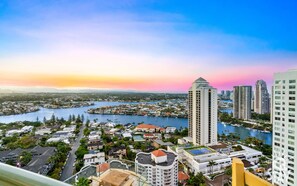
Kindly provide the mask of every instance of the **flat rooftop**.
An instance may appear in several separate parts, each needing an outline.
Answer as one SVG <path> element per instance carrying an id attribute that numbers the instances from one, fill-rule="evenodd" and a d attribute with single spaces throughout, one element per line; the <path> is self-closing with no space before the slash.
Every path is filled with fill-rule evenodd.
<path id="1" fill-rule="evenodd" d="M 138 175 L 135 173 L 127 170 L 115 169 L 110 169 L 106 171 L 99 177 L 93 176 L 88 179 L 91 179 L 92 181 L 93 182 L 89 185 L 92 186 L 135 186 L 142 185 L 147 186 L 146 182 Z"/>
<path id="2" fill-rule="evenodd" d="M 141 152 L 137 154 L 136 159 L 140 164 L 149 164 L 155 166 L 153 165 L 166 166 L 172 165 L 174 161 L 177 157 L 174 153 L 170 152 L 165 152 L 167 156 L 167 161 L 165 162 L 159 163 L 155 163 L 155 162 L 151 157 L 151 153 L 145 153 Z"/>
<path id="3" fill-rule="evenodd" d="M 216 152 L 212 149 L 207 147 L 202 146 L 200 147 L 196 147 L 186 148 L 185 151 L 186 151 L 192 155 L 194 156 L 207 154 Z"/>

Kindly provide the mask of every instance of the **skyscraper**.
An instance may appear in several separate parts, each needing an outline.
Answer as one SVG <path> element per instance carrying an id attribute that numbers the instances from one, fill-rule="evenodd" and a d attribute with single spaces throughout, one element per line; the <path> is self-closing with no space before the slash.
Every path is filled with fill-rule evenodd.
<path id="1" fill-rule="evenodd" d="M 233 93 L 233 117 L 246 120 L 251 118 L 251 110 L 252 92 L 252 87 L 250 86 L 234 86 Z"/>
<path id="2" fill-rule="evenodd" d="M 192 137 L 194 145 L 212 145 L 217 144 L 217 89 L 210 86 L 208 82 L 204 79 L 200 77 L 200 78 L 193 82 L 192 86 L 189 90 L 188 98 L 189 102 L 189 136 Z"/>
<path id="3" fill-rule="evenodd" d="M 297 185 L 297 124 L 297 99 L 296 95 L 297 91 L 297 70 L 291 70 L 281 73 L 274 73 L 273 100 L 273 104 L 272 108 L 273 112 L 273 155 L 273 161 L 272 172 L 273 178 L 272 180 L 275 185 L 280 185 L 293 186 Z"/>
<path id="4" fill-rule="evenodd" d="M 258 80 L 256 83 L 256 87 L 254 101 L 254 112 L 261 114 L 266 114 L 270 112 L 269 95 L 267 88 L 266 82 L 263 80 Z"/>

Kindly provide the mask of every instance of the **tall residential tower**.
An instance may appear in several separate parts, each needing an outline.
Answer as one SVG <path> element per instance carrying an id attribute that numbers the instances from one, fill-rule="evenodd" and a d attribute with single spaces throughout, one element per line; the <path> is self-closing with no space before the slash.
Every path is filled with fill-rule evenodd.
<path id="1" fill-rule="evenodd" d="M 256 83 L 256 87 L 254 101 L 254 112 L 258 113 L 259 114 L 265 114 L 270 113 L 270 107 L 269 94 L 267 88 L 266 82 L 262 80 L 258 80 Z"/>
<path id="2" fill-rule="evenodd" d="M 233 93 L 233 117 L 235 118 L 242 119 L 246 120 L 251 118 L 251 110 L 252 92 L 252 87 L 250 86 L 234 86 Z"/>
<path id="3" fill-rule="evenodd" d="M 193 82 L 192 86 L 189 90 L 188 99 L 189 103 L 189 121 L 188 119 L 189 125 L 189 136 L 192 137 L 193 143 L 195 145 L 212 145 L 217 144 L 217 89 L 210 86 L 208 82 L 204 79 L 200 77 L 200 78 Z"/>
<path id="4" fill-rule="evenodd" d="M 272 168 L 273 184 L 281 186 L 283 185 L 288 186 L 297 186 L 297 95 L 296 97 L 297 89 L 297 70 L 291 70 L 286 72 L 274 74 L 273 99 L 273 104 L 272 108 L 273 114 L 273 121 L 272 119 L 273 127 L 273 163 Z"/>

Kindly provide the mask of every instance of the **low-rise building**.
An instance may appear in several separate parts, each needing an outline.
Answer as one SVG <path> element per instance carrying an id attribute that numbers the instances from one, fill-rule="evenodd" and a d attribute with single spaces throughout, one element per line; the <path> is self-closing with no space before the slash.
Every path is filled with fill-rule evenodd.
<path id="1" fill-rule="evenodd" d="M 225 167 L 227 167 L 231 165 L 231 158 L 227 156 L 229 155 L 219 153 L 212 149 L 208 147 L 203 146 L 199 147 L 177 146 L 168 146 L 168 150 L 177 153 L 179 158 L 179 161 L 186 165 L 189 169 L 191 173 L 192 172 L 196 174 L 200 172 L 204 174 L 210 174 L 214 172 L 218 172 L 222 171 Z M 209 162 L 215 163 L 211 166 Z"/>
<path id="2" fill-rule="evenodd" d="M 118 147 L 113 147 L 109 150 L 108 154 L 108 158 L 117 158 L 122 159 L 122 157 L 127 155 L 126 147 L 124 146 L 120 146 Z"/>
<path id="3" fill-rule="evenodd" d="M 19 135 L 18 136 L 22 134 L 24 132 L 22 130 L 12 129 L 14 130 L 10 130 L 6 132 L 5 136 L 7 137 L 11 137 L 15 135 Z"/>
<path id="4" fill-rule="evenodd" d="M 170 142 L 164 142 L 161 140 L 157 140 L 159 139 L 153 141 L 153 146 L 156 148 L 162 148 L 160 147 L 165 146 L 167 149 L 167 146 L 170 146 L 175 145 Z"/>
<path id="5" fill-rule="evenodd" d="M 132 134 L 130 132 L 126 132 L 122 134 L 123 138 L 130 138 L 131 139 L 132 138 Z"/>
<path id="6" fill-rule="evenodd" d="M 169 133 L 174 133 L 176 131 L 176 127 L 166 127 L 166 131 L 164 132 Z"/>
<path id="7" fill-rule="evenodd" d="M 87 146 L 88 150 L 99 150 L 103 149 L 103 142 L 102 142 L 99 140 L 91 140 L 89 141 Z"/>
<path id="8" fill-rule="evenodd" d="M 23 126 L 25 127 L 21 127 L 23 128 L 21 129 L 23 133 L 28 133 L 32 131 L 34 127 L 32 126 Z"/>
<path id="9" fill-rule="evenodd" d="M 255 164 L 259 162 L 259 158 L 264 155 L 262 153 L 262 152 L 251 148 L 243 145 L 239 145 L 242 147 L 242 150 L 231 152 L 230 151 L 229 157 L 231 158 L 236 157 L 242 160 L 246 160 L 252 163 L 253 164 Z"/>
<path id="10" fill-rule="evenodd" d="M 100 164 L 105 162 L 105 153 L 103 152 L 98 152 L 100 153 L 92 154 L 85 154 L 83 160 L 84 158 L 84 166 L 92 164 Z"/>
<path id="11" fill-rule="evenodd" d="M 152 132 L 150 133 L 156 132 L 160 132 L 160 130 L 162 131 L 164 130 L 160 127 L 154 125 L 148 124 L 139 124 L 139 125 L 135 127 L 134 131 L 139 132 Z"/>
<path id="12" fill-rule="evenodd" d="M 42 136 L 46 134 L 51 134 L 51 129 L 49 128 L 41 128 L 43 129 L 39 129 L 35 131 L 35 135 L 41 135 Z"/>
<path id="13" fill-rule="evenodd" d="M 157 138 L 154 134 L 150 133 L 145 133 L 147 134 L 143 134 L 143 138 L 146 139 L 151 139 L 149 140 L 153 139 L 156 139 Z"/>

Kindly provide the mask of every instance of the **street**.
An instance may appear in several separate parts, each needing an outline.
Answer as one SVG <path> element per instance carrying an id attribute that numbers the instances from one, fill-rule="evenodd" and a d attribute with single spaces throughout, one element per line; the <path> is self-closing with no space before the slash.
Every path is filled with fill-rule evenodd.
<path id="1" fill-rule="evenodd" d="M 78 136 L 72 146 L 72 150 L 70 151 L 69 158 L 68 158 L 65 166 L 63 170 L 61 175 L 60 180 L 63 181 L 67 179 L 73 175 L 74 168 L 73 165 L 75 161 L 76 156 L 75 153 L 77 150 L 80 144 L 80 140 L 82 139 L 83 135 L 83 130 L 84 130 L 86 126 L 83 123 L 83 126 L 82 126 Z"/>

